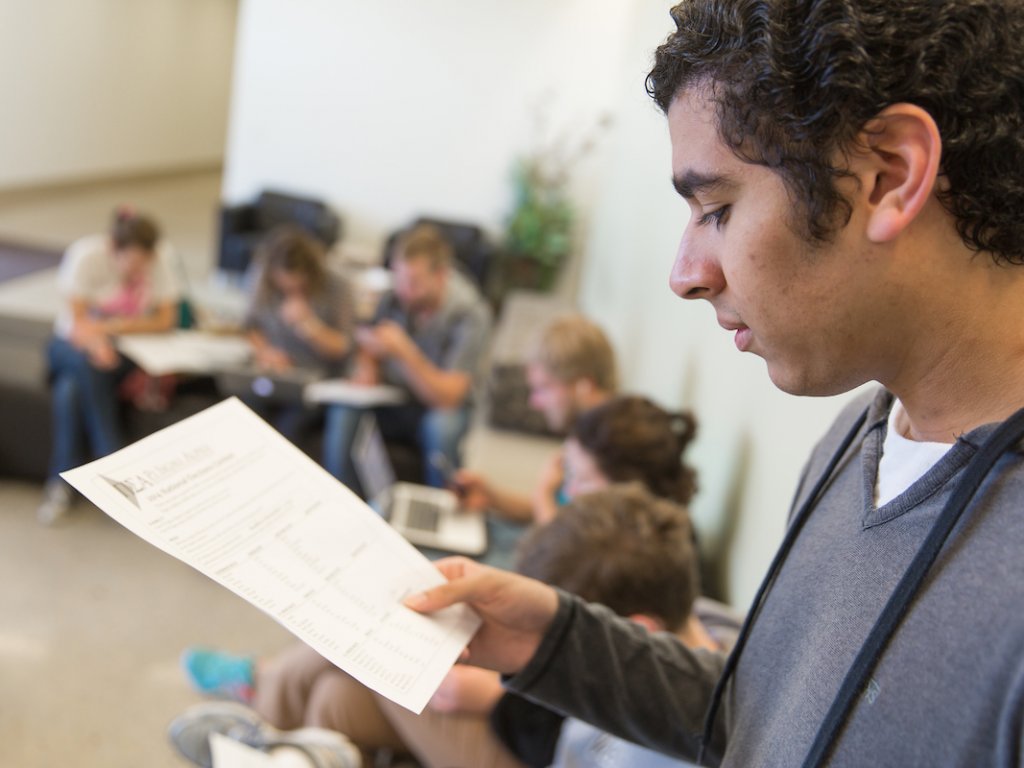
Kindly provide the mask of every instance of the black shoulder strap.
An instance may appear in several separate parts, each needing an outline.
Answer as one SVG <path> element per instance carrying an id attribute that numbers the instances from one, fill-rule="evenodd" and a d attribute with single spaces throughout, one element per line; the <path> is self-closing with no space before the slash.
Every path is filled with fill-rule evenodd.
<path id="1" fill-rule="evenodd" d="M 704 765 L 704 755 L 712 739 L 714 725 L 724 692 L 748 638 L 753 623 L 775 578 L 829 480 L 866 422 L 868 410 L 866 407 L 850 428 L 829 461 L 824 471 L 794 517 L 745 618 L 736 642 L 713 691 L 705 717 L 703 733 L 697 761 L 698 765 Z"/>

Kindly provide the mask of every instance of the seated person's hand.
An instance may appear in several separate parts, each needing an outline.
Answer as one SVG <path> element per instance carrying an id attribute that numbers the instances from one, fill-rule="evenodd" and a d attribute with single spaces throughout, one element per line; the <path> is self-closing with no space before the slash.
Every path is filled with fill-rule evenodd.
<path id="1" fill-rule="evenodd" d="M 73 345 L 86 353 L 91 364 L 97 368 L 105 370 L 113 369 L 119 363 L 119 356 L 112 341 L 106 332 L 102 324 L 86 318 L 81 318 L 75 322 L 69 339 Z"/>
<path id="2" fill-rule="evenodd" d="M 447 713 L 488 714 L 502 695 L 503 691 L 499 675 L 495 672 L 461 664 L 456 664 L 445 677 L 440 686 L 428 703 L 429 708 L 436 712 Z"/>
<path id="3" fill-rule="evenodd" d="M 285 299 L 280 306 L 279 313 L 282 320 L 288 325 L 294 327 L 300 326 L 316 319 L 315 315 L 309 303 L 305 298 L 298 296 L 292 296 Z"/>
<path id="4" fill-rule="evenodd" d="M 289 370 L 292 366 L 292 362 L 289 356 L 282 350 L 276 347 L 270 346 L 255 349 L 254 355 L 256 366 L 262 369 L 273 372 L 279 372 Z"/>
<path id="5" fill-rule="evenodd" d="M 88 348 L 88 354 L 90 361 L 96 368 L 104 370 L 112 370 L 117 367 L 120 361 L 120 357 L 112 341 L 106 337 L 101 337 L 93 341 Z"/>
<path id="6" fill-rule="evenodd" d="M 356 339 L 361 349 L 378 359 L 393 357 L 402 358 L 416 345 L 400 325 L 390 320 L 384 320 L 374 325 L 356 330 Z"/>
<path id="7" fill-rule="evenodd" d="M 458 497 L 463 508 L 475 511 L 483 511 L 493 506 L 493 492 L 483 475 L 467 469 L 458 469 L 452 477 L 453 490 Z"/>
<path id="8" fill-rule="evenodd" d="M 356 357 L 349 380 L 354 384 L 366 386 L 373 386 L 379 384 L 380 378 L 379 367 L 375 358 L 360 349 Z"/>

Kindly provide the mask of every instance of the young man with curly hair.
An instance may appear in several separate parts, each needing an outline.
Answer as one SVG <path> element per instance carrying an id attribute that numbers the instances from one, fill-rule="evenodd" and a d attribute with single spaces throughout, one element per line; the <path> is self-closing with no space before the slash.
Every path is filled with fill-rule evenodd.
<path id="1" fill-rule="evenodd" d="M 670 753 L 728 766 L 1023 765 L 1024 756 L 1024 524 L 1024 467 L 1020 443 L 1024 427 L 1024 266 L 1024 2 L 1012 0 L 686 0 L 672 10 L 677 29 L 658 50 L 647 88 L 668 117 L 674 185 L 692 210 L 670 278 L 678 296 L 709 301 L 738 348 L 764 358 L 772 382 L 791 394 L 832 395 L 874 380 L 883 385 L 850 405 L 812 453 L 796 495 L 791 524 L 731 657 L 698 654 L 635 634 L 609 614 L 535 582 L 454 559 L 441 565 L 450 583 L 409 600 L 420 611 L 466 600 L 486 621 L 469 646 L 469 660 L 507 673 L 507 686 L 610 731 Z"/>

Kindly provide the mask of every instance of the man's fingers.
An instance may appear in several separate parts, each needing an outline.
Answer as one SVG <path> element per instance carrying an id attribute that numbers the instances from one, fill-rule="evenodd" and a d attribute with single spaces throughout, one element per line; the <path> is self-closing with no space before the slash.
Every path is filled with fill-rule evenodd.
<path id="1" fill-rule="evenodd" d="M 456 603 L 464 601 L 465 589 L 459 584 L 454 585 L 449 583 L 410 596 L 404 601 L 405 605 L 413 610 L 423 613 L 428 613 L 440 610 Z"/>
<path id="2" fill-rule="evenodd" d="M 465 600 L 472 593 L 475 581 L 467 578 L 467 568 L 473 568 L 474 562 L 464 557 L 451 557 L 438 560 L 434 565 L 448 581 L 444 584 L 410 596 L 403 602 L 406 606 L 419 612 L 433 612 Z"/>

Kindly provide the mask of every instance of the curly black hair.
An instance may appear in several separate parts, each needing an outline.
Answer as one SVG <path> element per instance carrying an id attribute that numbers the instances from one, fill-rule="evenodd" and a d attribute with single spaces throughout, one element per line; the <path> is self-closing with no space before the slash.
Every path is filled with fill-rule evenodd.
<path id="1" fill-rule="evenodd" d="M 705 85 L 716 102 L 720 137 L 740 159 L 776 170 L 804 212 L 803 233 L 810 242 L 824 244 L 849 220 L 850 204 L 836 188 L 837 179 L 849 174 L 834 163 L 881 110 L 895 103 L 912 103 L 927 111 L 937 124 L 942 140 L 940 201 L 955 219 L 960 236 L 971 250 L 989 253 L 996 263 L 1024 264 L 1024 4 L 1020 0 L 684 0 L 670 11 L 678 29 L 656 50 L 654 66 L 647 78 L 647 90 L 664 112 L 680 91 Z"/>

